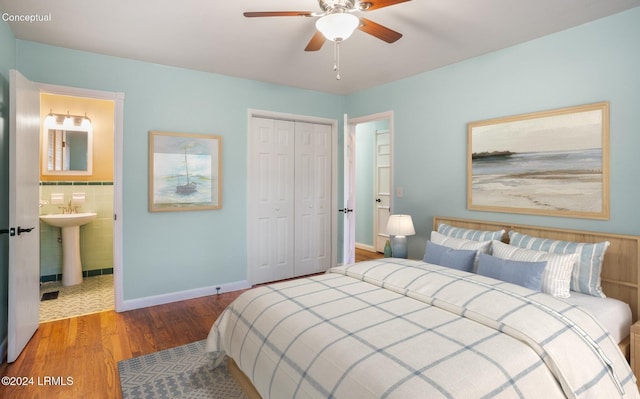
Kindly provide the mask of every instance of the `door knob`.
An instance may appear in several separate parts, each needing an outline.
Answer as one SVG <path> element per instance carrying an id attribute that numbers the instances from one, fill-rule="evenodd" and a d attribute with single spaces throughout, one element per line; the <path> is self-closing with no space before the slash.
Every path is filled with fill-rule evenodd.
<path id="1" fill-rule="evenodd" d="M 380 203 L 383 201 L 379 198 L 378 197 L 375 201 L 375 202 Z"/>
<path id="2" fill-rule="evenodd" d="M 19 226 L 18 226 L 17 230 L 17 234 L 20 235 L 22 233 L 27 233 L 32 231 L 36 227 L 27 228 L 23 228 Z"/>

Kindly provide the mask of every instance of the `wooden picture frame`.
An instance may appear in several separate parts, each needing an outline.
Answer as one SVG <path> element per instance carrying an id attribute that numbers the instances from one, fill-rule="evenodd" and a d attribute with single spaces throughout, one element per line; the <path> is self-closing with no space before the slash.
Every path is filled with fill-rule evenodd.
<path id="1" fill-rule="evenodd" d="M 205 210 L 220 209 L 222 205 L 222 136 L 212 135 L 150 131 L 149 136 L 149 212 Z"/>
<path id="2" fill-rule="evenodd" d="M 471 210 L 600 219 L 609 219 L 610 212 L 609 195 L 609 102 L 592 104 L 468 123 L 467 186 L 467 207 Z"/>

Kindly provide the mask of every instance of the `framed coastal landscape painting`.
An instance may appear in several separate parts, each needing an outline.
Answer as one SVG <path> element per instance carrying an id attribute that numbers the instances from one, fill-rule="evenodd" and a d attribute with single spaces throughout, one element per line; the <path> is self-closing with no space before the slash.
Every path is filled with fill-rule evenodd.
<path id="1" fill-rule="evenodd" d="M 609 219 L 609 102 L 592 104 L 469 123 L 468 128 L 468 155 L 467 202 L 469 210 L 475 210 L 598 219 Z"/>
<path id="2" fill-rule="evenodd" d="M 154 212 L 221 209 L 222 187 L 221 182 L 222 172 L 221 153 L 222 141 L 221 136 L 213 135 L 149 131 L 149 211 Z"/>

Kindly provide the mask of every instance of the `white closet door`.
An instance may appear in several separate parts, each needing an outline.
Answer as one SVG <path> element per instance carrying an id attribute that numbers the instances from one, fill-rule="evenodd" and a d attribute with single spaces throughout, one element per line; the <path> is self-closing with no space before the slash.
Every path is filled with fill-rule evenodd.
<path id="1" fill-rule="evenodd" d="M 295 263 L 294 270 L 295 276 L 305 275 L 325 271 L 331 266 L 331 180 L 332 128 L 328 125 L 296 122 L 295 127 L 296 152 L 295 161 Z"/>
<path id="2" fill-rule="evenodd" d="M 249 149 L 250 163 L 248 194 L 248 232 L 250 236 L 248 256 L 250 279 L 253 284 L 293 277 L 294 269 L 293 249 L 294 239 L 294 163 L 295 150 L 294 145 L 294 122 L 259 118 L 253 117 L 251 125 Z"/>

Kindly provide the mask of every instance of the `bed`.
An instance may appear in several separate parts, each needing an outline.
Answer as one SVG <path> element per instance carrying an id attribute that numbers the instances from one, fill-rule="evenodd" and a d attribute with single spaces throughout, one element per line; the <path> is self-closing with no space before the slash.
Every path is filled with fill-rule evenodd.
<path id="1" fill-rule="evenodd" d="M 422 261 L 390 258 L 335 267 L 325 274 L 258 287 L 242 294 L 225 310 L 212 327 L 207 343 L 207 350 L 218 353 L 217 363 L 227 360 L 232 373 L 251 398 L 327 398 L 498 397 L 593 398 L 612 397 L 639 398 L 635 378 L 624 356 L 629 337 L 614 337 L 591 312 L 564 299 L 482 275 Z M 436 217 L 434 221 L 434 231 L 442 223 L 467 229 L 516 231 L 541 237 L 599 243 L 603 238 L 610 243 L 601 274 L 604 293 L 626 305 L 632 322 L 637 318 L 638 300 L 637 285 L 638 237 L 581 232 Z"/>

